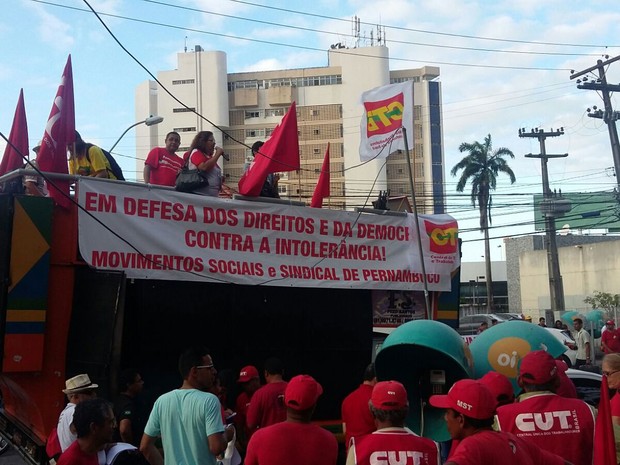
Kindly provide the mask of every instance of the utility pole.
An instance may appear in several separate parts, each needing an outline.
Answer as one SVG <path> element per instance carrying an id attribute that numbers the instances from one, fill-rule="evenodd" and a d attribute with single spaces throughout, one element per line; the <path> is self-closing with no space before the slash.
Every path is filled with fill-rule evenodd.
<path id="1" fill-rule="evenodd" d="M 619 113 L 614 111 L 611 103 L 610 92 L 620 91 L 620 85 L 616 85 L 608 84 L 606 78 L 605 67 L 614 62 L 620 60 L 620 56 L 609 59 L 609 57 L 605 55 L 606 61 L 598 60 L 596 65 L 579 72 L 571 72 L 570 80 L 584 76 L 583 79 L 577 79 L 577 88 L 582 89 L 600 91 L 604 102 L 604 111 L 598 110 L 595 106 L 592 113 L 588 108 L 588 117 L 602 118 L 607 125 L 610 139 L 615 170 L 616 179 L 618 186 L 618 192 L 620 192 L 620 143 L 616 126 L 616 122 L 620 117 Z M 594 81 L 590 81 L 586 75 L 596 70 L 598 73 L 598 78 Z"/>
<path id="2" fill-rule="evenodd" d="M 545 141 L 547 137 L 556 137 L 564 134 L 563 128 L 557 131 L 546 131 L 538 129 L 533 129 L 528 133 L 524 128 L 519 130 L 519 138 L 538 138 L 541 154 L 525 154 L 527 158 L 541 158 L 541 164 L 543 191 L 543 200 L 541 204 L 541 210 L 544 216 L 546 235 L 545 244 L 547 252 L 547 257 L 551 310 L 560 312 L 565 310 L 563 286 L 559 263 L 556 239 L 556 231 L 555 218 L 562 215 L 570 210 L 570 202 L 561 198 L 561 193 L 559 198 L 550 190 L 548 177 L 547 162 L 548 158 L 558 158 L 567 157 L 569 154 L 546 154 Z"/>

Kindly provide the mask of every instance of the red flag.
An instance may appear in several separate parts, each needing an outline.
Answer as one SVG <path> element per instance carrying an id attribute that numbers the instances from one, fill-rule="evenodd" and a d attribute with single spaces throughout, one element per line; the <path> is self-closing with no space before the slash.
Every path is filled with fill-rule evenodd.
<path id="1" fill-rule="evenodd" d="M 322 208 L 323 199 L 330 196 L 330 168 L 329 141 L 327 147 L 325 154 L 324 160 L 319 178 L 313 194 L 310 206 L 314 208 Z"/>
<path id="2" fill-rule="evenodd" d="M 593 465 L 616 465 L 616 454 L 614 434 L 612 423 L 609 393 L 607 380 L 607 376 L 603 375 L 601 382 L 601 391 L 599 404 L 595 427 L 593 458 Z"/>
<path id="3" fill-rule="evenodd" d="M 300 169 L 299 148 L 297 127 L 296 105 L 294 101 L 278 126 L 274 130 L 271 136 L 260 149 L 249 169 L 243 175 L 239 181 L 239 191 L 242 195 L 258 197 L 268 174 L 278 172 L 294 171 Z"/>
<path id="4" fill-rule="evenodd" d="M 25 162 L 22 156 L 27 157 L 29 152 L 28 139 L 28 132 L 26 116 L 23 95 L 23 89 L 21 89 L 11 130 L 8 139 L 13 146 L 7 143 L 0 166 L 0 176 L 17 169 L 21 168 Z"/>
<path id="5" fill-rule="evenodd" d="M 75 142 L 75 121 L 74 96 L 71 55 L 69 55 L 53 105 L 46 126 L 37 158 L 38 165 L 42 171 L 68 174 L 67 161 L 67 145 Z M 59 188 L 57 190 L 52 184 L 48 183 L 50 194 L 58 204 L 66 208 L 70 205 L 68 181 L 52 180 L 53 184 Z"/>

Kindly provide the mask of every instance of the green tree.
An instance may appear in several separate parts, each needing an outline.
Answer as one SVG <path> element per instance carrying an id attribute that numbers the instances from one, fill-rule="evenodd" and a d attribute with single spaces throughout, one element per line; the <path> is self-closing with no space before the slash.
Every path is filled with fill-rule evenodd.
<path id="1" fill-rule="evenodd" d="M 615 321 L 617 315 L 617 311 L 620 310 L 620 294 L 613 294 L 605 292 L 597 291 L 596 290 L 593 292 L 593 296 L 589 296 L 584 299 L 584 303 L 591 305 L 593 309 L 597 308 L 604 309 L 609 317 L 613 317 Z"/>
<path id="2" fill-rule="evenodd" d="M 516 181 L 516 177 L 504 157 L 514 158 L 513 152 L 507 148 L 502 147 L 493 151 L 491 137 L 489 133 L 485 138 L 483 143 L 476 141 L 472 143 L 462 143 L 459 147 L 459 152 L 468 154 L 451 169 L 452 176 L 456 176 L 458 172 L 463 170 L 456 186 L 457 192 L 463 192 L 468 181 L 471 185 L 471 202 L 474 207 L 478 206 L 480 217 L 480 230 L 484 233 L 487 299 L 487 309 L 489 313 L 493 311 L 493 298 L 489 235 L 489 224 L 491 224 L 491 209 L 492 201 L 491 192 L 496 189 L 497 176 L 500 172 L 508 175 L 512 184 Z"/>

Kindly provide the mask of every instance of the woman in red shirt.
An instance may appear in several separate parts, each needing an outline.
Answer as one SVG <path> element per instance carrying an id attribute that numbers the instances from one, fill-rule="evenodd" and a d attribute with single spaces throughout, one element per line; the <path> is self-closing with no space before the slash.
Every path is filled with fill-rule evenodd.
<path id="1" fill-rule="evenodd" d="M 224 150 L 220 147 L 216 147 L 213 133 L 210 131 L 200 131 L 194 138 L 189 149 L 189 157 L 188 164 L 190 169 L 198 169 L 206 173 L 209 184 L 193 192 L 195 193 L 217 197 L 221 188 L 222 182 L 222 172 L 217 162 L 220 157 L 224 156 Z"/>

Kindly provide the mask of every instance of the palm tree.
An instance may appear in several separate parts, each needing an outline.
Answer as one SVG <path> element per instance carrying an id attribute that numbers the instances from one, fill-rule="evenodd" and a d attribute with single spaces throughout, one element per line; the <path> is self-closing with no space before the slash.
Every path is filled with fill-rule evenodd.
<path id="1" fill-rule="evenodd" d="M 492 278 L 491 269 L 489 235 L 489 224 L 491 224 L 491 207 L 492 203 L 491 192 L 495 190 L 497 175 L 502 172 L 508 175 L 512 184 L 516 181 L 516 177 L 504 157 L 514 158 L 513 151 L 503 147 L 493 151 L 490 133 L 481 145 L 477 140 L 473 143 L 462 143 L 459 147 L 459 152 L 468 154 L 451 169 L 452 176 L 456 176 L 459 171 L 463 170 L 456 187 L 457 192 L 463 192 L 468 180 L 471 184 L 471 202 L 474 207 L 478 204 L 480 215 L 480 230 L 484 233 L 487 298 L 487 310 L 490 314 L 493 310 Z"/>

